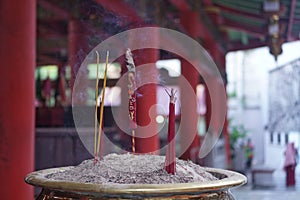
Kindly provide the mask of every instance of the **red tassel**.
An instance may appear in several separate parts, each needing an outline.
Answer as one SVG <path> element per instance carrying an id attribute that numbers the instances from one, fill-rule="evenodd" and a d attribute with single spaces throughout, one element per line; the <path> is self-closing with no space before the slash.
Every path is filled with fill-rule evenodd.
<path id="1" fill-rule="evenodd" d="M 129 94 L 129 103 L 128 107 L 129 113 L 130 125 L 130 129 L 132 130 L 137 128 L 136 117 L 136 93 L 135 90 L 133 94 Z"/>

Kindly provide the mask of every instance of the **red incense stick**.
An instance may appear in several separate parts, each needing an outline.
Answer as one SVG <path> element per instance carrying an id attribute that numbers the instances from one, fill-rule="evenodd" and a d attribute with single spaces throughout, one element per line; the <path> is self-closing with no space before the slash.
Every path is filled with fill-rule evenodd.
<path id="1" fill-rule="evenodd" d="M 170 95 L 166 89 L 166 91 L 170 97 L 169 110 L 169 115 L 168 134 L 168 144 L 166 154 L 165 167 L 165 171 L 166 169 L 167 173 L 172 174 L 174 175 L 176 172 L 176 165 L 175 138 L 175 104 L 176 98 L 175 96 L 176 92 L 172 87 Z"/>

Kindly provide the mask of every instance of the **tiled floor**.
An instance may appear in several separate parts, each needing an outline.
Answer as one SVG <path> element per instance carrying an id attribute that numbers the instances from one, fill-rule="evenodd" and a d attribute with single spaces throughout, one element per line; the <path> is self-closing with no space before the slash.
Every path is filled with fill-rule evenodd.
<path id="1" fill-rule="evenodd" d="M 245 185 L 231 190 L 234 196 L 237 200 L 300 200 L 300 166 L 298 166 L 296 172 L 296 183 L 295 187 L 286 187 L 285 184 L 285 173 L 282 169 L 278 169 L 274 172 L 273 177 L 275 186 L 266 188 L 264 187 L 259 187 L 253 188 L 252 185 L 251 181 L 251 177 L 252 176 L 248 175 L 248 180 L 249 182 Z"/>
<path id="2" fill-rule="evenodd" d="M 274 187 L 265 188 L 259 187 L 261 188 L 253 188 L 251 181 L 251 175 L 247 175 L 248 177 L 248 183 L 245 185 L 231 190 L 234 196 L 238 200 L 300 200 L 300 164 L 297 165 L 296 170 L 296 183 L 295 187 L 286 187 L 285 182 L 285 176 L 286 178 L 285 172 L 283 168 L 285 145 L 271 144 L 269 142 L 269 138 L 266 138 L 265 142 L 265 160 L 264 165 L 275 169 L 275 172 L 273 173 Z"/>
<path id="3" fill-rule="evenodd" d="M 268 190 L 270 191 L 260 190 L 252 190 L 246 191 L 240 190 L 234 192 L 234 195 L 237 200 L 299 200 L 300 198 L 300 192 L 298 191 L 288 191 L 282 192 L 278 191 L 274 191 Z"/>

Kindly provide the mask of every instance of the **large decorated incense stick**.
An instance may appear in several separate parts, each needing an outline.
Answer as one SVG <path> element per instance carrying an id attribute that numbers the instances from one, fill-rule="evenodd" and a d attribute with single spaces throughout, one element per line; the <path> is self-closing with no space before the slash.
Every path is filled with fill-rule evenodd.
<path id="1" fill-rule="evenodd" d="M 175 138 L 175 106 L 176 96 L 175 98 L 176 91 L 172 88 L 170 93 L 166 90 L 170 98 L 169 109 L 169 115 L 168 134 L 168 144 L 166 154 L 165 166 L 165 170 L 170 174 L 175 174 L 176 170 L 176 165 Z"/>
<path id="2" fill-rule="evenodd" d="M 95 95 L 95 111 L 94 132 L 94 164 L 96 164 L 98 160 L 97 147 L 97 132 L 98 128 L 97 127 L 98 121 L 97 117 L 98 105 L 98 95 L 99 85 L 98 87 L 99 81 L 98 73 L 99 71 L 99 54 L 97 50 L 96 53 L 96 78 Z"/>
<path id="3" fill-rule="evenodd" d="M 136 93 L 135 70 L 135 66 L 132 55 L 131 50 L 128 48 L 126 52 L 126 64 L 128 71 L 128 88 L 129 102 L 128 109 L 129 111 L 130 127 L 132 134 L 132 152 L 135 153 L 135 129 L 137 128 L 136 117 Z"/>
<path id="4" fill-rule="evenodd" d="M 100 113 L 99 128 L 97 144 L 97 155 L 101 155 L 100 152 L 101 136 L 103 128 L 103 115 L 104 107 L 105 93 L 106 85 L 107 75 L 108 61 L 109 53 L 107 50 L 106 59 L 104 74 L 102 94 L 100 108 Z"/>

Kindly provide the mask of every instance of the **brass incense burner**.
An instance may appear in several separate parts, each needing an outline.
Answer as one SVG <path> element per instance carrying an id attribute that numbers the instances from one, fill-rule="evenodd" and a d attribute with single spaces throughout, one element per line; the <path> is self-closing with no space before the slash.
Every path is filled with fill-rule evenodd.
<path id="1" fill-rule="evenodd" d="M 34 186 L 41 187 L 42 189 L 41 194 L 35 199 L 40 200 L 67 200 L 65 199 L 71 200 L 75 199 L 82 200 L 122 199 L 190 199 L 211 200 L 209 199 L 218 200 L 235 200 L 229 190 L 231 188 L 245 184 L 247 182 L 247 178 L 243 175 L 232 171 L 213 168 L 206 168 L 207 171 L 220 179 L 216 181 L 211 181 L 204 183 L 191 183 L 169 184 L 99 184 L 81 183 L 62 181 L 50 180 L 46 177 L 53 173 L 60 172 L 66 170 L 71 167 L 63 167 L 61 168 L 54 168 L 32 172 L 25 177 L 25 182 Z"/>

